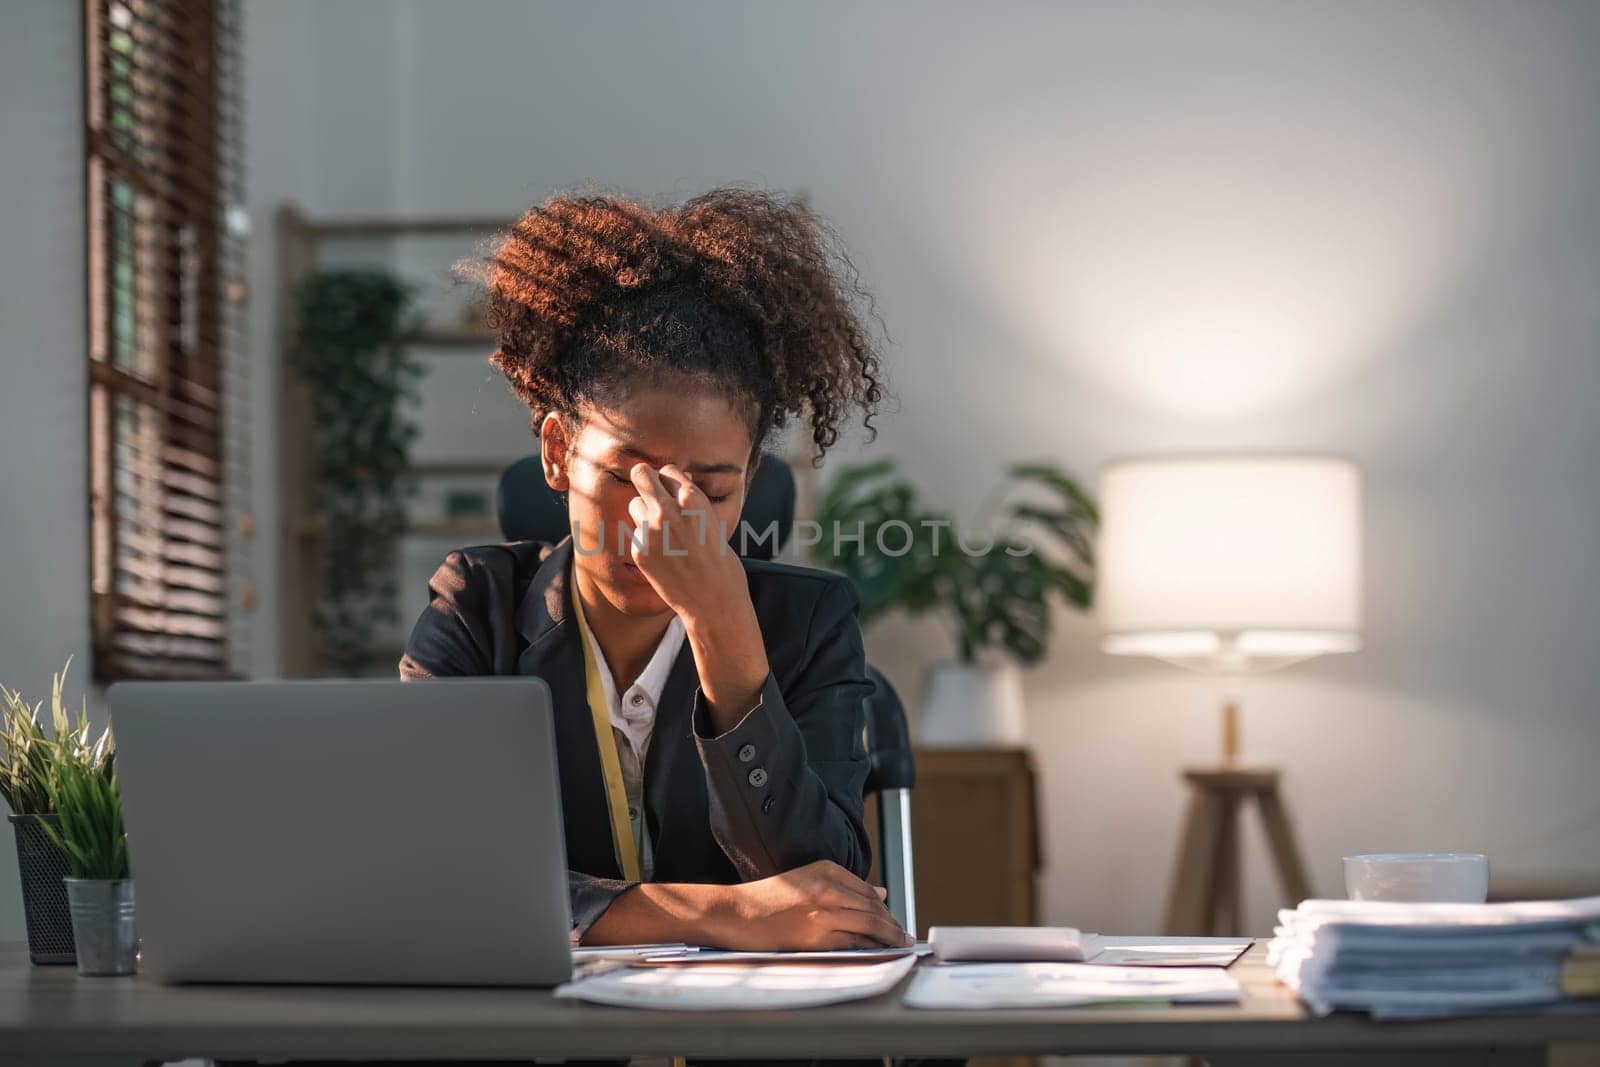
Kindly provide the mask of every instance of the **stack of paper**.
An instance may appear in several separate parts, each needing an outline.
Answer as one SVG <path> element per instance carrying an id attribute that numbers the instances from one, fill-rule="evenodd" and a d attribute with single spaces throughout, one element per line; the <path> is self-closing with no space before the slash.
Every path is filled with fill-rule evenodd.
<path id="1" fill-rule="evenodd" d="M 1309 900 L 1293 910 L 1282 911 L 1268 957 L 1277 974 L 1316 1014 L 1355 1009 L 1388 1018 L 1423 1017 L 1540 1007 L 1562 1002 L 1561 976 L 1563 961 L 1570 953 L 1600 939 L 1600 896 L 1573 900 L 1482 904 L 1418 904 Z"/>

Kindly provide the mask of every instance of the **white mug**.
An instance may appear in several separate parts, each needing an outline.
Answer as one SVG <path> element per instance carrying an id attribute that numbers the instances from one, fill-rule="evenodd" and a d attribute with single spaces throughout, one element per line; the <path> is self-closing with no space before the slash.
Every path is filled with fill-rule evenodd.
<path id="1" fill-rule="evenodd" d="M 1484 903 L 1488 892 L 1488 858 L 1482 854 L 1454 853 L 1355 854 L 1343 858 L 1348 899 L 1387 901 Z"/>

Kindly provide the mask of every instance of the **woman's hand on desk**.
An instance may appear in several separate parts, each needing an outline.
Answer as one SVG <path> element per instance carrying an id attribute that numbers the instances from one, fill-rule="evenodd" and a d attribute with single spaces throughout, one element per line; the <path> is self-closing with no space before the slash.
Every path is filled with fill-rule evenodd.
<path id="1" fill-rule="evenodd" d="M 682 469 L 671 463 L 657 470 L 638 462 L 628 472 L 639 495 L 629 501 L 629 515 L 636 529 L 629 543 L 630 558 L 665 603 L 682 619 L 717 734 L 731 730 L 758 702 L 769 667 L 744 568 L 726 542 L 712 502 Z"/>
<path id="2" fill-rule="evenodd" d="M 642 883 L 621 894 L 589 929 L 584 944 L 641 943 L 675 941 L 741 950 L 808 950 L 908 945 L 913 942 L 884 906 L 882 889 L 868 884 L 834 862 L 822 860 L 765 879 L 734 885 Z"/>
<path id="3" fill-rule="evenodd" d="M 732 887 L 732 921 L 725 926 L 726 947 L 751 950 L 865 948 L 908 945 L 914 943 L 885 907 L 882 889 L 868 884 L 835 862 L 822 860 L 773 876 Z"/>

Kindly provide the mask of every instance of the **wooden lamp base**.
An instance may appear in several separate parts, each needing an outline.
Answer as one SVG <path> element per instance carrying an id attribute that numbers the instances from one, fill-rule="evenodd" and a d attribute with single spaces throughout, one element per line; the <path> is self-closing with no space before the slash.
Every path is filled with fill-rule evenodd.
<path id="1" fill-rule="evenodd" d="M 1229 701 L 1223 715 L 1223 765 L 1213 768 L 1190 768 L 1183 772 L 1191 791 L 1165 920 L 1168 935 L 1238 935 L 1244 924 L 1239 852 L 1239 813 L 1242 806 L 1253 800 L 1259 809 L 1276 869 L 1292 904 L 1313 896 L 1290 820 L 1279 791 L 1279 771 L 1275 768 L 1242 766 L 1237 763 L 1238 739 L 1237 708 Z"/>
<path id="2" fill-rule="evenodd" d="M 1278 873 L 1292 904 L 1312 896 L 1287 810 L 1280 799 L 1278 769 L 1227 766 L 1216 768 L 1193 768 L 1183 771 L 1191 793 L 1166 915 L 1166 931 L 1172 935 L 1231 935 L 1241 933 L 1243 923 L 1239 852 L 1239 810 L 1252 798 L 1258 806 Z"/>

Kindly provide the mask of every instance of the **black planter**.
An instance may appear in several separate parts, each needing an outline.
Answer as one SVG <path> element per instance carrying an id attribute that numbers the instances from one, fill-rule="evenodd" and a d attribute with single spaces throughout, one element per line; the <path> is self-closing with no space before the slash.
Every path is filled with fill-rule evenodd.
<path id="1" fill-rule="evenodd" d="M 59 830 L 58 815 L 12 815 L 8 816 L 14 827 L 30 954 L 33 964 L 71 964 L 77 962 L 71 917 L 64 880 L 69 873 L 67 857 L 39 826 L 42 819 Z"/>

